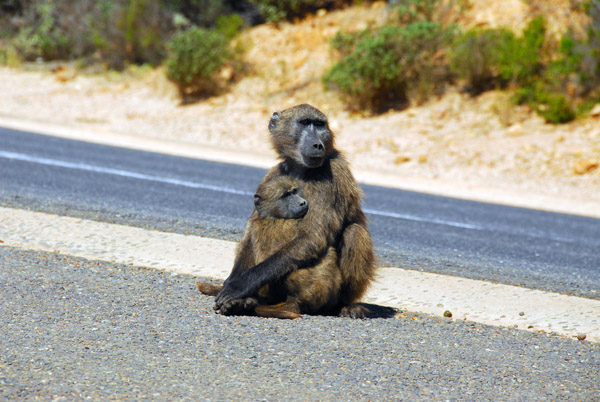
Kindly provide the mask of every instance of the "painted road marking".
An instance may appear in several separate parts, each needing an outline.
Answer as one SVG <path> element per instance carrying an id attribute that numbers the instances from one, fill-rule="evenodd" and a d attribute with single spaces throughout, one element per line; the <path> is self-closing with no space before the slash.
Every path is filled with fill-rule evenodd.
<path id="1" fill-rule="evenodd" d="M 209 190 L 241 195 L 253 195 L 252 192 L 238 190 L 220 186 L 199 183 L 154 175 L 149 175 L 135 172 L 92 165 L 76 162 L 71 162 L 45 158 L 18 153 L 0 151 L 0 157 L 8 159 L 16 160 L 45 165 L 86 171 L 114 175 L 143 180 L 182 186 L 192 188 Z"/>
<path id="2" fill-rule="evenodd" d="M 66 168 L 113 175 L 180 186 L 191 188 L 208 190 L 239 195 L 253 195 L 252 192 L 244 191 L 221 186 L 199 183 L 154 175 L 149 175 L 141 173 L 93 165 L 77 162 L 71 162 L 34 156 L 15 152 L 0 151 L 0 157 L 8 159 L 40 164 L 50 166 Z M 465 229 L 478 230 L 483 230 L 474 225 L 456 222 L 427 218 L 404 214 L 367 209 L 363 212 L 369 214 L 419 222 L 432 223 Z"/>

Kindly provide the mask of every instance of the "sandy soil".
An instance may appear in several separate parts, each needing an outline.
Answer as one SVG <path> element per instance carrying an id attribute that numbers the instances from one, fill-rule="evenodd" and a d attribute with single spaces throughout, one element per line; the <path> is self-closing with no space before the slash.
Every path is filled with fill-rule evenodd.
<path id="1" fill-rule="evenodd" d="M 9 124 L 37 123 L 38 127 L 58 127 L 60 132 L 93 141 L 115 143 L 114 138 L 127 137 L 132 145 L 153 143 L 156 150 L 176 149 L 165 144 L 175 144 L 188 155 L 204 156 L 203 149 L 234 150 L 233 156 L 272 162 L 273 156 L 268 140 L 267 123 L 272 112 L 300 103 L 311 103 L 329 115 L 339 148 L 346 153 L 358 178 L 366 182 L 435 193 L 588 215 L 600 217 L 600 113 L 566 125 L 551 126 L 526 107 L 512 107 L 507 92 L 489 92 L 474 99 L 452 88 L 442 97 L 402 111 L 392 111 L 378 117 L 362 117 L 347 113 L 335 94 L 323 91 L 319 78 L 335 59 L 327 43 L 339 29 L 354 30 L 385 21 L 386 8 L 376 5 L 366 8 L 359 7 L 310 17 L 296 24 L 264 25 L 245 32 L 240 40 L 248 50 L 245 57 L 251 71 L 225 94 L 192 105 L 182 106 L 173 85 L 167 81 L 161 69 L 115 74 L 86 75 L 70 67 L 58 71 L 0 68 L 0 123 Z M 503 24 L 484 4 L 462 17 L 464 25 Z M 504 15 L 507 24 L 526 21 L 523 2 L 508 1 Z M 545 8 L 546 14 L 560 21 L 560 9 Z M 562 29 L 557 21 L 555 30 Z"/>

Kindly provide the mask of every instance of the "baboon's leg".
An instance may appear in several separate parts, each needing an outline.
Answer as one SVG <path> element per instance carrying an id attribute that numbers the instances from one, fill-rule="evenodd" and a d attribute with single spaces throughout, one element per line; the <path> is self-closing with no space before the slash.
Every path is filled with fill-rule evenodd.
<path id="1" fill-rule="evenodd" d="M 371 238 L 367 229 L 363 226 L 359 224 L 350 224 L 344 231 L 341 244 L 338 251 L 340 268 L 342 275 L 342 290 L 340 296 L 340 302 L 349 308 L 363 296 L 366 291 L 368 286 L 375 276 L 375 258 L 372 246 Z M 352 306 L 351 310 L 361 310 Z"/>

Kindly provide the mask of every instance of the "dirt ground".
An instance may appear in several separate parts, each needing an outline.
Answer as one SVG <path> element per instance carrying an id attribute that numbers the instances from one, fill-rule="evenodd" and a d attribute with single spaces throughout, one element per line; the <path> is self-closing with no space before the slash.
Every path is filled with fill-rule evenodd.
<path id="1" fill-rule="evenodd" d="M 247 50 L 245 59 L 250 67 L 249 73 L 234 84 L 227 94 L 182 107 L 174 86 L 165 79 L 163 70 L 137 69 L 122 74 L 108 73 L 89 75 L 67 66 L 54 73 L 46 67 L 0 68 L 0 124 L 36 123 L 40 127 L 60 127 L 84 139 L 102 142 L 121 136 L 141 143 L 152 141 L 156 144 L 177 144 L 181 148 L 196 149 L 201 157 L 204 149 L 234 150 L 236 155 L 247 155 L 241 159 L 275 160 L 268 141 L 267 123 L 272 112 L 300 103 L 311 103 L 329 115 L 338 146 L 347 156 L 356 175 L 361 181 L 427 192 L 600 217 L 600 106 L 595 115 L 564 125 L 549 125 L 527 107 L 516 107 L 510 104 L 510 93 L 495 91 L 473 98 L 451 87 L 444 96 L 401 111 L 392 111 L 377 117 L 356 116 L 347 112 L 335 93 L 324 92 L 320 76 L 336 60 L 327 42 L 339 29 L 354 30 L 381 23 L 386 17 L 386 8 L 376 3 L 370 6 L 318 14 L 294 24 L 264 25 L 246 31 L 240 39 Z M 463 25 L 524 25 L 530 11 L 518 0 L 503 2 L 503 14 L 494 13 L 493 2 L 483 0 L 460 20 Z M 528 1 L 528 7 L 542 7 L 549 19 L 554 18 L 553 30 L 559 33 L 567 28 L 561 24 L 561 2 Z"/>

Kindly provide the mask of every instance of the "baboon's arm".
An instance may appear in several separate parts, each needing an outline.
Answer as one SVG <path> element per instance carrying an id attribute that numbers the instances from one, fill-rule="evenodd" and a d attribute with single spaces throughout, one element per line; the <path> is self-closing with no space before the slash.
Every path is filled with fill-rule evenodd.
<path id="1" fill-rule="evenodd" d="M 244 271 L 234 269 L 229 277 L 225 282 L 223 290 L 217 295 L 215 302 L 215 309 L 224 313 L 222 309 L 224 305 L 228 305 L 232 299 L 240 299 L 254 295 L 265 285 L 276 281 L 296 270 L 303 267 L 313 266 L 326 252 L 328 243 L 326 238 L 320 239 L 310 238 L 306 235 L 300 235 L 264 261 Z"/>
<path id="2" fill-rule="evenodd" d="M 236 251 L 236 258 L 231 272 L 225 283 L 232 277 L 236 277 L 245 271 L 251 268 L 255 265 L 255 258 L 252 245 L 252 241 L 251 236 L 247 233 L 237 246 Z"/>

